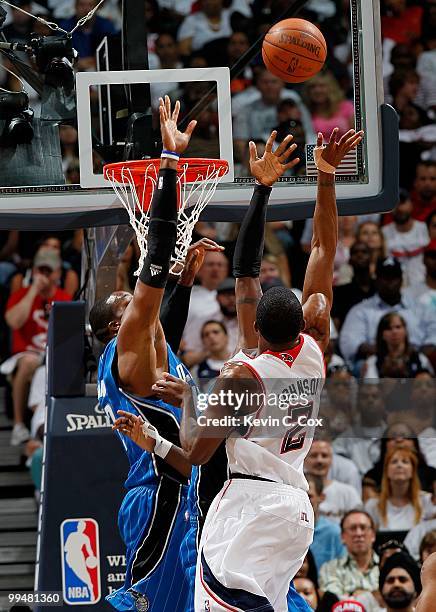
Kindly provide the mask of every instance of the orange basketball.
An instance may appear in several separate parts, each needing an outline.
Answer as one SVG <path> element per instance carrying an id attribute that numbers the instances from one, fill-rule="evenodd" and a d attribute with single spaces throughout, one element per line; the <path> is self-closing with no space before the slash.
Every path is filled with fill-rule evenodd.
<path id="1" fill-rule="evenodd" d="M 268 70 L 284 81 L 292 83 L 302 82 L 308 80 L 320 71 L 324 65 L 327 53 L 326 43 L 323 34 L 315 25 L 303 19 L 291 18 L 277 23 L 267 33 L 263 42 L 262 51 L 263 60 Z"/>

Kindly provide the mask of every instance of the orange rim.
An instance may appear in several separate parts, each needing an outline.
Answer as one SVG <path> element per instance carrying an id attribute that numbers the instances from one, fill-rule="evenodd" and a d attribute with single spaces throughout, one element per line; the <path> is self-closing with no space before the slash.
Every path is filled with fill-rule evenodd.
<path id="1" fill-rule="evenodd" d="M 106 164 L 103 169 L 104 175 L 106 179 L 115 181 L 124 184 L 128 183 L 131 176 L 136 186 L 143 186 L 145 176 L 152 168 L 157 176 L 160 166 L 160 159 L 149 159 L 144 160 L 125 161 L 114 163 Z M 211 165 L 219 172 L 218 177 L 224 176 L 228 172 L 229 166 L 227 160 L 203 158 L 181 158 L 177 170 L 179 177 L 184 177 L 185 182 L 192 182 L 196 180 L 204 180 L 209 176 Z"/>

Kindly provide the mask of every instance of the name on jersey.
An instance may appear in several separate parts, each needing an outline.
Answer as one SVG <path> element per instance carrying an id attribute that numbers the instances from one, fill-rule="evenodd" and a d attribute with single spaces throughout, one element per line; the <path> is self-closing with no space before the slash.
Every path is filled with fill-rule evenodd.
<path id="1" fill-rule="evenodd" d="M 294 379 L 289 383 L 287 387 L 282 393 L 288 393 L 292 395 L 296 395 L 302 397 L 306 397 L 309 395 L 315 396 L 318 392 L 320 385 L 321 380 L 318 378 L 303 378 L 299 379 Z"/>
<path id="2" fill-rule="evenodd" d="M 215 427 L 238 428 L 242 426 L 247 427 L 283 427 L 287 428 L 296 426 L 303 427 L 323 426 L 323 418 L 312 418 L 305 415 L 298 416 L 296 420 L 292 415 L 285 415 L 280 418 L 270 416 L 260 417 L 256 417 L 254 414 L 241 416 L 228 415 L 217 418 L 208 417 L 205 415 L 201 415 L 197 418 L 197 422 L 200 427 Z"/>

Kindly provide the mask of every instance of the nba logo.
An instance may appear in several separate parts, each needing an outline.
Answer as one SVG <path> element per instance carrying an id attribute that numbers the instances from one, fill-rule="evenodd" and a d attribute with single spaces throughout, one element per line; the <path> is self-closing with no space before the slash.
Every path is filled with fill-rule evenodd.
<path id="1" fill-rule="evenodd" d="M 99 536 L 97 523 L 94 519 L 88 518 L 86 519 L 65 519 L 61 525 L 62 576 L 63 582 L 63 597 L 65 602 L 72 605 L 96 604 L 101 598 L 100 580 Z"/>

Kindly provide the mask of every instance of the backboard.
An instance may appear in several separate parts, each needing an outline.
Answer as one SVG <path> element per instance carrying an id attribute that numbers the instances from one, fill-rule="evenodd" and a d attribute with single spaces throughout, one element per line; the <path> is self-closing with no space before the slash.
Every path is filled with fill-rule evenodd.
<path id="1" fill-rule="evenodd" d="M 97 53 L 97 71 L 76 73 L 77 121 L 80 168 L 80 184 L 43 184 L 44 166 L 43 161 L 38 181 L 27 181 L 25 164 L 22 172 L 16 172 L 16 185 L 0 186 L 0 226 L 4 228 L 39 229 L 57 229 L 121 224 L 127 222 L 127 216 L 102 174 L 103 164 L 124 159 L 132 137 L 125 109 L 126 88 L 133 85 L 144 88 L 151 98 L 145 97 L 143 111 L 146 116 L 138 145 L 143 157 L 158 156 L 158 125 L 156 112 L 158 96 L 163 93 L 182 98 L 183 117 L 201 119 L 187 156 L 224 158 L 229 162 L 230 172 L 221 182 L 213 199 L 202 215 L 205 220 L 234 221 L 241 219 L 251 195 L 252 185 L 247 163 L 248 139 L 257 140 L 259 148 L 272 128 L 295 130 L 299 146 L 299 156 L 303 158 L 298 174 L 283 177 L 273 190 L 268 214 L 270 220 L 311 218 L 316 194 L 316 180 L 311 153 L 315 140 L 310 114 L 310 84 L 294 86 L 268 82 L 269 74 L 263 71 L 259 52 L 261 37 L 239 59 L 229 59 L 229 49 L 218 44 L 197 55 L 197 65 L 208 63 L 208 67 L 160 69 L 158 55 L 149 52 L 150 70 L 137 69 L 123 70 L 109 57 L 113 42 L 104 40 Z M 365 141 L 336 177 L 340 214 L 358 214 L 390 210 L 395 205 L 398 189 L 398 128 L 395 110 L 383 104 L 379 2 L 375 0 L 349 0 L 349 13 L 339 16 L 349 27 L 341 51 L 343 58 L 352 57 L 348 73 L 338 70 L 338 60 L 333 54 L 328 56 L 327 69 L 335 73 L 355 109 L 350 120 L 356 129 L 365 129 Z M 267 78 L 266 89 L 281 88 L 277 101 L 289 101 L 278 110 L 254 84 L 237 93 L 235 89 L 235 63 L 243 65 L 245 56 L 247 60 L 236 86 L 244 88 L 244 80 Z M 320 21 L 319 29 L 329 28 L 328 21 Z"/>

